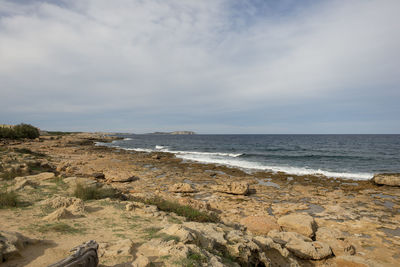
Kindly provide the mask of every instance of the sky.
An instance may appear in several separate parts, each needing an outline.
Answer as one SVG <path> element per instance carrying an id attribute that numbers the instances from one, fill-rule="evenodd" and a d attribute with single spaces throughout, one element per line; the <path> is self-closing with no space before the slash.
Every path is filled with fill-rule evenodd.
<path id="1" fill-rule="evenodd" d="M 102 131 L 143 133 L 157 131 L 191 130 L 200 133 L 223 134 L 229 133 L 246 134 L 329 134 L 400 133 L 400 0 L 343 0 L 339 1 L 285 0 L 84 0 L 0 0 L 0 123 L 13 124 L 24 122 L 49 130 L 78 131 Z"/>

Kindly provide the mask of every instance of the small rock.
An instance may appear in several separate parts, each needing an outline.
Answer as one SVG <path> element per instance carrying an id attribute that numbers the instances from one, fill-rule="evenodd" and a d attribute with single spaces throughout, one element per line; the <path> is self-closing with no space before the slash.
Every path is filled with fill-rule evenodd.
<path id="1" fill-rule="evenodd" d="M 263 235 L 267 235 L 269 231 L 274 230 L 278 230 L 281 228 L 280 227 L 277 223 L 274 217 L 265 215 L 261 216 L 249 216 L 244 218 L 239 222 L 243 225 L 246 226 L 249 231 L 255 234 Z"/>
<path id="2" fill-rule="evenodd" d="M 81 199 L 72 197 L 55 196 L 55 197 L 45 200 L 40 203 L 43 205 L 47 205 L 53 208 L 67 208 L 68 211 L 75 215 L 81 215 L 83 214 L 85 210 L 84 203 Z"/>
<path id="3" fill-rule="evenodd" d="M 313 217 L 309 215 L 303 214 L 302 214 L 295 213 L 280 217 L 277 222 L 285 231 L 290 231 L 299 233 L 310 238 L 314 236 L 315 232 L 317 229 L 317 225 Z"/>
<path id="4" fill-rule="evenodd" d="M 228 182 L 225 184 L 218 185 L 213 187 L 214 191 L 219 192 L 231 194 L 240 195 L 247 195 L 249 192 L 249 183 L 245 182 Z"/>
<path id="5" fill-rule="evenodd" d="M 105 179 L 105 175 L 102 173 L 93 173 L 92 176 L 96 179 L 102 179 L 100 180 Z"/>
<path id="6" fill-rule="evenodd" d="M 400 186 L 400 173 L 385 173 L 381 174 L 376 174 L 372 179 L 376 184 L 381 185 L 396 186 Z"/>
<path id="7" fill-rule="evenodd" d="M 195 190 L 191 184 L 185 183 L 177 183 L 175 184 L 170 186 L 169 189 L 170 192 L 181 193 L 191 193 L 195 192 Z"/>

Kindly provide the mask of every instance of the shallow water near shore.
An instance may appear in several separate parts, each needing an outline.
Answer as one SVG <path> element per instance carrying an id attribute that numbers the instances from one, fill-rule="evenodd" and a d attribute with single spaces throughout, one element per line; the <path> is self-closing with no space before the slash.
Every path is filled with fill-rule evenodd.
<path id="1" fill-rule="evenodd" d="M 118 140 L 106 145 L 129 150 L 149 152 L 167 152 L 175 154 L 177 158 L 205 163 L 212 163 L 241 168 L 248 170 L 258 170 L 288 173 L 298 175 L 323 175 L 328 177 L 364 180 L 372 178 L 375 173 L 392 172 L 400 172 L 400 135 L 128 135 L 122 140 Z"/>

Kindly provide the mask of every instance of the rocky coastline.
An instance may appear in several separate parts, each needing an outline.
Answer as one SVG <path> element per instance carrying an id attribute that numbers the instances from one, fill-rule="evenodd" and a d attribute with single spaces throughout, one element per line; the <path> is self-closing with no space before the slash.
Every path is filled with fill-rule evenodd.
<path id="1" fill-rule="evenodd" d="M 128 151 L 95 145 L 96 141 L 104 142 L 111 141 L 116 137 L 96 134 L 72 134 L 63 136 L 45 136 L 33 141 L 13 141 L 1 143 L 1 192 L 16 192 L 21 202 L 14 208 L 0 208 L 0 266 L 46 266 L 68 255 L 69 249 L 91 239 L 100 243 L 100 266 L 397 266 L 400 261 L 400 189 L 397 175 L 383 175 L 375 177 L 374 181 L 356 181 L 315 176 L 299 176 L 282 173 L 263 172 L 247 173 L 239 169 L 216 165 L 182 161 L 171 154 L 162 152 L 154 153 Z M 219 220 L 199 222 L 163 209 L 150 201 L 155 198 L 164 200 L 208 214 Z M 86 201 L 72 196 L 77 185 L 118 191 L 118 198 L 105 198 Z M 17 173 L 11 178 L 3 175 L 12 170 Z M 61 224 L 67 231 L 57 231 Z"/>

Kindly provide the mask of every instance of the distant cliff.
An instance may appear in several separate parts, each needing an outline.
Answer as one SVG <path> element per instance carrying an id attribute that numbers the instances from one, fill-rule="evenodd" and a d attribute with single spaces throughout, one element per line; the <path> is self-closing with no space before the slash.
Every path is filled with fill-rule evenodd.
<path id="1" fill-rule="evenodd" d="M 196 134 L 195 132 L 191 131 L 174 131 L 172 132 L 158 132 L 150 133 L 148 134 L 159 135 L 192 135 Z"/>

